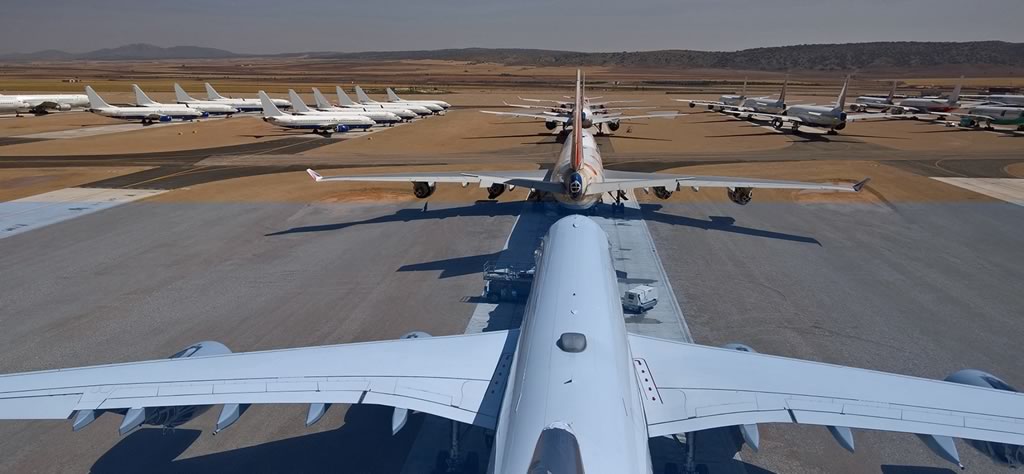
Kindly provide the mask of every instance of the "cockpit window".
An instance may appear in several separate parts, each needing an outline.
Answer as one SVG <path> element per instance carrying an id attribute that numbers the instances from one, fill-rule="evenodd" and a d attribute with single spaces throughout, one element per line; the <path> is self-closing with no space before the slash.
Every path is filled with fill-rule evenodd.
<path id="1" fill-rule="evenodd" d="M 583 466 L 578 443 L 574 435 L 568 431 L 560 428 L 548 428 L 542 432 L 537 442 L 534 453 L 529 466 L 528 474 L 584 474 Z"/>

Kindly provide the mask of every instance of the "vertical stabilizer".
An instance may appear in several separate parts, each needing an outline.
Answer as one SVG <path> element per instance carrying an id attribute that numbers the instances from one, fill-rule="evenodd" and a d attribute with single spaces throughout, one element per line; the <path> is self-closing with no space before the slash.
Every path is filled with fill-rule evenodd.
<path id="1" fill-rule="evenodd" d="M 748 80 L 745 76 L 742 88 L 740 94 L 743 97 L 745 97 L 747 92 L 747 86 Z"/>
<path id="2" fill-rule="evenodd" d="M 273 102 L 263 90 L 259 91 L 259 96 L 263 110 L 263 116 L 266 117 L 277 116 L 281 116 L 285 115 Z"/>
<path id="3" fill-rule="evenodd" d="M 574 170 L 580 170 L 583 164 L 582 141 L 582 132 L 584 127 L 583 120 L 583 95 L 584 93 L 582 79 L 582 72 L 577 70 L 576 86 L 575 91 L 575 104 L 573 110 L 573 127 L 572 154 L 571 165 Z"/>
<path id="4" fill-rule="evenodd" d="M 892 104 L 894 100 L 895 94 L 897 88 L 898 80 L 894 80 L 891 88 L 886 100 L 886 103 L 891 104 Z"/>
<path id="5" fill-rule="evenodd" d="M 784 80 L 784 83 L 781 90 L 779 98 L 777 102 L 780 104 L 784 105 L 785 104 L 785 100 L 788 83 L 788 76 L 789 78 L 788 74 Z"/>
<path id="6" fill-rule="evenodd" d="M 952 105 L 956 105 L 958 102 L 962 87 L 963 83 L 964 76 L 960 76 L 960 78 L 957 84 L 948 99 L 948 104 Z"/>
<path id="7" fill-rule="evenodd" d="M 192 102 L 196 100 L 187 94 L 181 86 L 177 83 L 175 83 L 174 86 L 176 98 L 177 102 L 181 103 L 184 102 Z"/>
<path id="8" fill-rule="evenodd" d="M 215 90 L 211 84 L 207 83 L 204 84 L 209 100 L 223 100 L 228 99 L 221 95 Z"/>
<path id="9" fill-rule="evenodd" d="M 847 76 L 844 82 L 841 90 L 836 102 L 835 108 L 840 111 L 845 110 L 845 104 L 848 86 L 850 80 L 850 76 Z"/>
<path id="10" fill-rule="evenodd" d="M 312 88 L 315 102 L 318 109 L 329 109 L 333 107 L 333 106 L 328 100 L 321 92 L 317 87 Z"/>
<path id="11" fill-rule="evenodd" d="M 340 86 L 336 86 L 336 94 L 338 98 L 339 104 L 343 106 L 352 106 L 357 105 L 343 90 Z"/>
<path id="12" fill-rule="evenodd" d="M 111 106 L 105 101 L 95 92 L 91 86 L 86 86 L 85 89 L 86 94 L 89 99 L 91 109 L 110 108 Z"/>
<path id="13" fill-rule="evenodd" d="M 295 113 L 303 113 L 310 112 L 309 108 L 293 89 L 289 89 L 288 92 L 289 100 Z"/>
<path id="14" fill-rule="evenodd" d="M 357 99 L 360 103 L 376 103 L 371 99 L 370 99 L 360 86 L 356 85 L 355 88 Z"/>
<path id="15" fill-rule="evenodd" d="M 399 102 L 403 100 L 389 87 L 388 89 L 387 87 L 387 92 L 388 100 L 391 102 Z"/>
<path id="16" fill-rule="evenodd" d="M 131 84 L 136 98 L 136 104 L 139 106 L 149 106 L 156 105 L 156 102 L 149 98 L 140 87 L 136 84 Z"/>

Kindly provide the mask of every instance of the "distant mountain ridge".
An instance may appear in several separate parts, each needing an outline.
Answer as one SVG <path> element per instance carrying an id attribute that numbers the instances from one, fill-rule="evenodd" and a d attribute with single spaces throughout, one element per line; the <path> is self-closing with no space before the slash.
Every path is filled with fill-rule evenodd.
<path id="1" fill-rule="evenodd" d="M 532 49 L 471 48 L 412 51 L 388 51 L 347 53 L 333 52 L 313 52 L 260 55 L 241 54 L 221 49 L 190 46 L 161 47 L 147 44 L 135 44 L 83 53 L 70 53 L 54 50 L 0 56 L 0 60 L 9 61 L 214 59 L 268 56 L 348 60 L 412 60 L 425 59 L 500 63 L 510 65 L 560 65 L 583 66 L 660 67 L 766 70 L 847 70 L 901 67 L 980 66 L 1024 67 L 1024 44 L 998 41 L 973 42 L 886 42 L 831 44 L 812 44 L 748 49 L 728 52 L 676 50 L 595 53 Z"/>

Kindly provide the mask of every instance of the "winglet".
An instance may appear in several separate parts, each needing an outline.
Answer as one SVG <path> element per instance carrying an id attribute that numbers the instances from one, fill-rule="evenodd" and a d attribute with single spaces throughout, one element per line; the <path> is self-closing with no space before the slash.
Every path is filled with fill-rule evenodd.
<path id="1" fill-rule="evenodd" d="M 856 192 L 860 192 L 862 189 L 871 179 L 872 178 L 868 177 L 853 185 L 852 189 Z"/>
<path id="2" fill-rule="evenodd" d="M 315 182 L 319 182 L 323 180 L 323 176 L 311 169 L 307 169 L 306 171 Z"/>

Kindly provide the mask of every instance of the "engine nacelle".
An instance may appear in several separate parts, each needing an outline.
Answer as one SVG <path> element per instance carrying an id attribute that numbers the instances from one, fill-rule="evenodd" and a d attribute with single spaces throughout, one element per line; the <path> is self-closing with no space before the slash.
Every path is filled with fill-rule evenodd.
<path id="1" fill-rule="evenodd" d="M 202 111 L 200 117 L 204 118 L 208 118 L 210 117 L 210 113 L 206 111 Z"/>
<path id="2" fill-rule="evenodd" d="M 662 186 L 656 186 L 652 188 L 655 195 L 657 197 L 660 199 L 665 200 L 669 199 L 672 196 L 673 192 Z"/>
<path id="3" fill-rule="evenodd" d="M 413 182 L 413 191 L 415 196 L 420 199 L 424 199 L 432 195 L 436 189 L 436 185 L 430 183 L 424 182 Z"/>
<path id="4" fill-rule="evenodd" d="M 340 124 L 335 127 L 335 131 L 343 133 L 350 131 L 350 127 L 344 124 Z"/>
<path id="5" fill-rule="evenodd" d="M 73 107 L 69 104 L 59 104 L 53 108 L 56 110 L 59 111 L 70 111 Z"/>
<path id="6" fill-rule="evenodd" d="M 620 127 L 621 125 L 619 121 L 615 121 L 611 122 L 608 122 L 608 127 L 610 131 L 617 131 Z"/>
<path id="7" fill-rule="evenodd" d="M 693 102 L 689 102 L 688 105 L 691 108 L 695 108 L 696 106 L 697 105 Z"/>
<path id="8" fill-rule="evenodd" d="M 737 351 L 753 353 L 757 353 L 757 351 L 747 345 L 739 343 L 730 343 L 722 346 L 722 347 L 728 349 L 737 350 Z"/>
<path id="9" fill-rule="evenodd" d="M 751 201 L 752 197 L 752 188 L 742 187 L 736 188 L 728 188 L 728 196 L 731 201 L 737 204 L 742 205 L 746 205 Z"/>
<path id="10" fill-rule="evenodd" d="M 411 339 L 428 338 L 433 336 L 423 331 L 412 331 L 401 336 L 399 339 Z"/>
<path id="11" fill-rule="evenodd" d="M 487 188 L 488 192 L 488 199 L 495 199 L 506 191 L 506 186 L 500 183 L 496 183 L 491 185 Z"/>
<path id="12" fill-rule="evenodd" d="M 994 461 L 1012 467 L 1024 466 L 1024 447 L 1016 445 L 972 440 L 965 440 L 974 448 L 989 457 Z M 1012 392 L 1019 391 L 995 375 L 976 369 L 964 369 L 947 376 L 944 381 L 950 382 Z M 932 442 L 936 441 L 935 437 L 932 437 Z"/>
<path id="13" fill-rule="evenodd" d="M 162 115 L 160 116 L 159 117 L 159 122 L 171 122 L 172 120 L 172 116 Z"/>
<path id="14" fill-rule="evenodd" d="M 558 123 L 554 121 L 545 121 L 545 126 L 547 130 L 554 130 L 558 125 Z"/>

